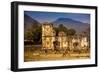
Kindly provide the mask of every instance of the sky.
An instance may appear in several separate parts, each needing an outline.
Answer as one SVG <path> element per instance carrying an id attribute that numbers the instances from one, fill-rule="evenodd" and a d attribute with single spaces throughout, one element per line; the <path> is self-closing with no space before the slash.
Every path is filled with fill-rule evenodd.
<path id="1" fill-rule="evenodd" d="M 46 22 L 52 22 L 58 19 L 59 18 L 68 18 L 78 21 L 85 23 L 91 24 L 90 23 L 90 14 L 74 13 L 69 13 L 55 12 L 47 12 L 33 11 L 24 11 L 24 13 L 36 20 L 37 20 L 41 23 Z"/>

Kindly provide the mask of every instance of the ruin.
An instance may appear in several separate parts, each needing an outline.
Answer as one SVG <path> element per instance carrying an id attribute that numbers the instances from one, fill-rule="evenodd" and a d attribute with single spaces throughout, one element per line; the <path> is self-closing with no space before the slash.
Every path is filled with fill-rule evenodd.
<path id="1" fill-rule="evenodd" d="M 60 31 L 56 37 L 56 30 L 55 32 L 53 24 L 49 23 L 43 23 L 42 26 L 42 49 L 55 49 L 55 47 L 59 48 L 60 49 L 68 49 L 66 48 L 74 49 L 76 47 L 80 49 L 84 49 L 82 48 L 90 46 L 89 45 L 89 43 L 86 36 L 82 37 L 78 36 L 73 36 L 70 41 L 70 43 L 68 42 L 68 38 L 66 34 L 64 33 L 66 32 Z"/>

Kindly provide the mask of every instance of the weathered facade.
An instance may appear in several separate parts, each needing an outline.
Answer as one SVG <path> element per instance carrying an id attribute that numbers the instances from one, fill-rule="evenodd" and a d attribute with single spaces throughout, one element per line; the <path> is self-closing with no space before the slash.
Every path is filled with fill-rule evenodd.
<path id="1" fill-rule="evenodd" d="M 56 34 L 53 28 L 53 25 L 48 23 L 44 23 L 42 26 L 42 48 L 45 49 L 54 49 L 53 43 L 55 40 L 55 34 Z"/>
<path id="2" fill-rule="evenodd" d="M 64 49 L 68 48 L 68 43 L 66 34 L 62 31 L 58 33 L 58 40 L 60 44 L 59 43 L 60 47 L 60 48 Z"/>
<path id="3" fill-rule="evenodd" d="M 66 32 L 60 31 L 58 34 L 58 36 L 56 36 L 56 33 L 54 29 L 53 24 L 48 23 L 44 23 L 43 25 L 42 23 L 42 48 L 45 49 L 55 49 L 55 44 L 54 43 L 56 40 L 59 44 L 56 45 L 59 46 L 59 49 L 65 49 L 69 48 L 72 49 L 76 48 L 81 49 L 85 47 L 89 46 L 89 44 L 87 40 L 87 37 L 85 37 L 75 36 L 71 37 L 70 41 L 69 39 L 65 33 Z M 69 41 L 71 42 L 68 42 Z"/>

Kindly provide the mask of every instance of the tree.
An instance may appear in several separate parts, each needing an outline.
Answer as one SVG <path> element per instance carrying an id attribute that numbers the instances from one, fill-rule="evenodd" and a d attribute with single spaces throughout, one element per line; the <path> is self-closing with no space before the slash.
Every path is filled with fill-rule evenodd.
<path id="1" fill-rule="evenodd" d="M 59 30 L 60 31 L 64 31 L 66 33 L 68 29 L 62 24 L 61 24 L 58 26 Z"/>
<path id="2" fill-rule="evenodd" d="M 56 34 L 58 35 L 59 32 L 62 31 L 66 33 L 67 36 L 67 29 L 68 31 L 67 27 L 66 27 L 62 24 L 61 24 L 57 27 L 55 27 Z"/>
<path id="3" fill-rule="evenodd" d="M 59 30 L 59 28 L 58 27 L 54 27 L 55 33 L 56 31 L 56 36 L 58 36 Z"/>
<path id="4" fill-rule="evenodd" d="M 37 29 L 39 25 L 37 24 L 33 24 L 35 23 L 31 24 L 27 24 L 28 26 L 26 27 L 24 26 L 24 35 L 24 39 L 29 41 L 33 41 L 33 32 Z M 25 26 L 26 24 L 24 24 Z"/>
<path id="5" fill-rule="evenodd" d="M 67 33 L 67 35 L 71 36 L 75 35 L 76 31 L 73 29 L 69 29 Z"/>
<path id="6" fill-rule="evenodd" d="M 72 35 L 73 37 L 76 33 L 75 29 L 68 29 L 67 36 L 68 34 L 68 45 L 71 46 L 70 43 L 73 43 L 71 41 L 72 39 Z M 69 48 L 70 48 L 70 47 L 69 46 Z"/>
<path id="7" fill-rule="evenodd" d="M 36 29 L 32 32 L 33 36 L 33 40 L 34 44 L 41 44 L 42 42 L 42 26 L 37 27 L 39 28 L 34 28 Z"/>
<path id="8" fill-rule="evenodd" d="M 42 26 L 40 25 L 32 25 L 30 29 L 29 27 L 28 29 L 24 31 L 24 39 L 30 41 L 31 41 L 35 44 L 39 44 L 42 43 Z"/>
<path id="9" fill-rule="evenodd" d="M 24 39 L 27 40 L 32 40 L 33 39 L 32 35 L 33 37 L 32 31 L 29 31 L 29 30 L 25 32 L 24 35 Z"/>

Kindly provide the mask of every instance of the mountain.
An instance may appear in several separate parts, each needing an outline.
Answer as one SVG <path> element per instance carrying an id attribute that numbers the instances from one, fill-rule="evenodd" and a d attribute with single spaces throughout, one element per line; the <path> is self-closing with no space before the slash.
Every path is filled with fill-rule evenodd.
<path id="1" fill-rule="evenodd" d="M 38 21 L 32 18 L 26 14 L 24 14 L 24 29 L 25 31 L 33 27 L 34 27 L 34 28 L 38 26 L 38 24 L 40 24 Z"/>
<path id="2" fill-rule="evenodd" d="M 55 21 L 51 22 L 52 24 L 54 24 L 54 26 L 59 26 L 59 24 L 62 24 L 67 27 L 68 29 L 72 28 L 75 29 L 77 33 L 79 33 L 83 31 L 89 27 L 89 24 L 88 23 L 83 23 L 84 22 L 77 21 L 69 18 L 58 18 L 58 19 L 56 19 Z M 33 28 L 36 28 L 38 25 L 40 25 L 40 22 L 37 21 L 37 20 L 36 20 L 31 17 L 29 15 L 26 14 L 24 14 L 24 29 L 26 32 L 27 30 L 32 28 L 33 29 Z M 32 27 L 34 27 L 32 28 Z"/>
<path id="3" fill-rule="evenodd" d="M 87 23 L 85 23 L 78 21 L 68 18 L 58 18 L 58 19 L 52 22 L 55 26 L 59 26 L 57 25 L 62 24 L 68 28 L 68 29 L 71 28 L 75 29 L 77 32 L 78 33 L 82 32 L 83 31 L 88 27 L 89 27 L 89 24 Z"/>

